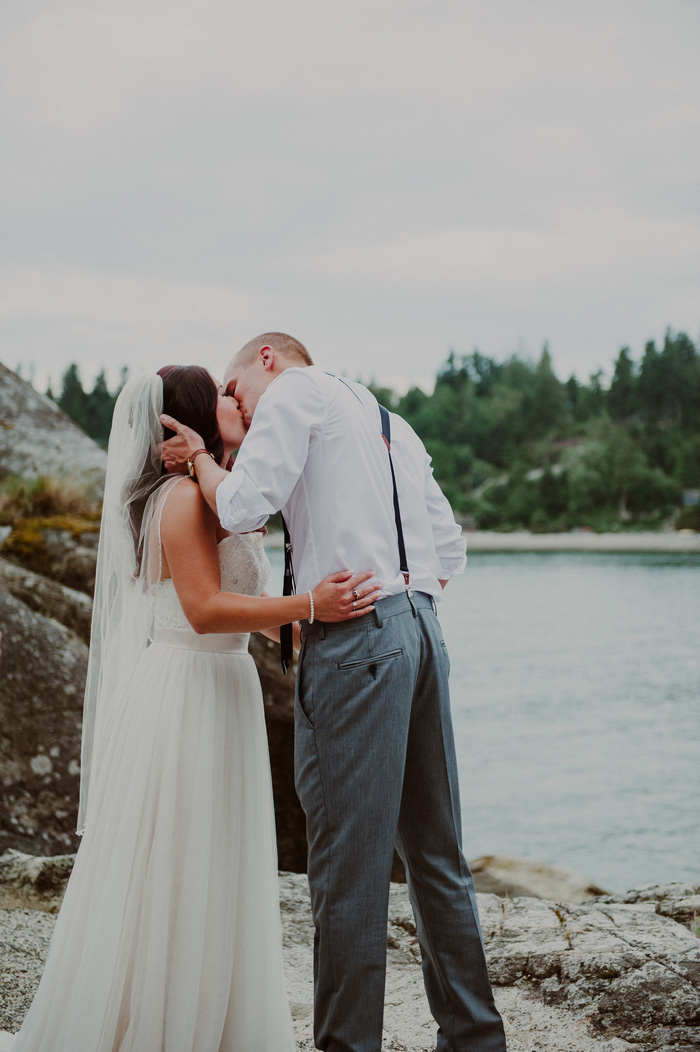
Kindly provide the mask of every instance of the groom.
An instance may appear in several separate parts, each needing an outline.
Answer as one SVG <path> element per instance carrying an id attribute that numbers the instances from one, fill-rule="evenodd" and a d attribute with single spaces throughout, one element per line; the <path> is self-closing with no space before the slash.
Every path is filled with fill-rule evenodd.
<path id="1" fill-rule="evenodd" d="M 229 475 L 205 455 L 192 456 L 203 446 L 201 438 L 168 416 L 161 420 L 178 434 L 164 445 L 164 460 L 169 469 L 190 460 L 203 493 L 225 528 L 236 533 L 256 529 L 280 508 L 290 531 L 298 591 L 312 589 L 325 575 L 344 568 L 373 569 L 384 591 L 372 613 L 338 624 L 303 622 L 295 708 L 295 770 L 297 791 L 306 814 L 309 847 L 308 870 L 314 919 L 315 1037 L 317 1048 L 331 1052 L 380 1052 L 382 1040 L 389 886 L 394 845 L 405 863 L 422 956 L 426 993 L 438 1027 L 437 1052 L 505 1052 L 505 1037 L 489 984 L 471 875 L 461 850 L 461 815 L 448 689 L 449 662 L 436 612 L 442 586 L 465 567 L 464 544 L 450 508 L 432 476 L 429 458 L 420 440 L 402 419 L 392 414 L 390 453 L 383 439 L 379 405 L 367 389 L 316 368 L 303 345 L 285 334 L 267 333 L 245 344 L 226 371 L 223 389 L 237 400 L 249 432 Z M 393 462 L 406 559 L 400 560 L 390 457 Z M 399 569 L 407 565 L 410 583 Z"/>

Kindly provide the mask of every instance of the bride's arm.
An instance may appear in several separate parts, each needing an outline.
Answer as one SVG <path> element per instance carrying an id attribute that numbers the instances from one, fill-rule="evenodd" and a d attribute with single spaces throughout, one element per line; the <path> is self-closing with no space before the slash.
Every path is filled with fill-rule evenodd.
<path id="1" fill-rule="evenodd" d="M 195 483 L 183 482 L 172 490 L 163 509 L 161 532 L 165 557 L 183 612 L 196 633 L 230 633 L 256 631 L 310 617 L 310 601 L 307 593 L 284 597 L 256 597 L 221 591 L 220 573 L 216 540 L 216 520 Z M 379 596 L 379 589 L 366 583 L 373 575 L 372 571 L 353 575 L 351 571 L 342 571 L 324 579 L 313 591 L 315 615 L 320 621 L 338 621 L 360 616 L 373 608 L 372 601 Z M 360 598 L 353 611 L 353 588 L 358 591 Z"/>
<path id="2" fill-rule="evenodd" d="M 280 627 L 261 629 L 261 634 L 276 643 L 280 643 Z M 300 651 L 301 645 L 301 633 L 298 621 L 292 622 L 293 638 L 293 648 Z M 261 597 L 267 597 L 268 593 L 264 591 Z"/>

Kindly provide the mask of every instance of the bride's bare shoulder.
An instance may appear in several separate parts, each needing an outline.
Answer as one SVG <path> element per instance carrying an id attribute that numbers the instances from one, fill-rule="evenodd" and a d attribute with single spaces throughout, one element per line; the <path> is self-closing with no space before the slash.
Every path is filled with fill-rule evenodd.
<path id="1" fill-rule="evenodd" d="M 180 528 L 184 526 L 206 526 L 210 529 L 214 528 L 217 520 L 206 503 L 199 486 L 193 479 L 183 478 L 164 495 L 162 511 L 162 528 L 166 531 L 173 528 Z"/>

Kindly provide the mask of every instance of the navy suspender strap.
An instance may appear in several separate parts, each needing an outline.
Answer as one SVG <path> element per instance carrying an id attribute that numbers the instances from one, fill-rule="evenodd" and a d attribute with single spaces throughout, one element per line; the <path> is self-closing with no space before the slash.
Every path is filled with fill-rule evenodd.
<path id="1" fill-rule="evenodd" d="M 410 574 L 408 566 L 400 511 L 398 494 L 391 450 L 391 439 L 390 418 L 388 410 L 383 406 L 379 404 L 382 428 L 382 435 L 388 451 L 393 489 L 393 501 L 397 533 L 400 569 L 404 579 L 406 591 L 410 601 L 412 598 L 412 592 L 410 586 Z M 411 603 L 415 617 L 415 609 Z"/>
<path id="2" fill-rule="evenodd" d="M 350 385 L 346 380 L 330 372 L 326 372 L 326 376 L 327 375 L 339 380 L 339 382 L 343 384 L 364 408 L 366 408 L 364 404 L 357 393 Z"/>
<path id="3" fill-rule="evenodd" d="M 284 563 L 283 596 L 296 594 L 296 589 L 292 562 L 290 534 L 283 516 L 282 521 L 284 533 Z M 293 638 L 292 623 L 280 626 L 281 660 L 283 674 L 285 674 L 292 662 L 293 648 Z"/>

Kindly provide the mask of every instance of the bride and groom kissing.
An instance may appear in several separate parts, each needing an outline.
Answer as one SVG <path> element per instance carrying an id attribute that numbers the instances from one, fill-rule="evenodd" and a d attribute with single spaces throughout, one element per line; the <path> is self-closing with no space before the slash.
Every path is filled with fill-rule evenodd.
<path id="1" fill-rule="evenodd" d="M 366 388 L 315 366 L 302 344 L 283 333 L 267 333 L 247 343 L 231 362 L 219 387 L 201 367 L 171 367 L 129 381 L 117 403 L 110 440 L 85 711 L 80 820 L 84 833 L 37 995 L 12 1049 L 18 1052 L 284 1052 L 295 1047 L 283 973 L 270 775 L 259 681 L 246 647 L 251 629 L 285 640 L 290 621 L 300 650 L 295 703 L 295 782 L 307 820 L 308 870 L 314 925 L 314 1032 L 316 1047 L 331 1052 L 381 1052 L 389 885 L 395 845 L 405 864 L 430 1009 L 438 1025 L 436 1052 L 504 1052 L 505 1038 L 488 979 L 471 874 L 462 853 L 460 805 L 448 689 L 449 661 L 436 611 L 443 587 L 465 567 L 464 543 L 420 439 L 402 419 L 385 411 Z M 297 590 L 280 598 L 261 595 L 268 569 L 261 533 L 269 516 L 282 510 Z"/>

